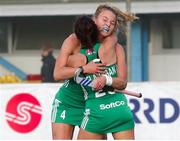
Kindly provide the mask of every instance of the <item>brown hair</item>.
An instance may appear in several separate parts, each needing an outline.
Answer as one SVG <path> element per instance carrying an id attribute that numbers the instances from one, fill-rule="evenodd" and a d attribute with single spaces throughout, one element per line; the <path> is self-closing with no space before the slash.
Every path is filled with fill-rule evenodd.
<path id="1" fill-rule="evenodd" d="M 84 15 L 84 16 L 79 17 L 76 21 L 74 25 L 74 31 L 77 37 L 81 42 L 82 45 L 90 49 L 92 49 L 93 45 L 98 41 L 98 30 L 96 25 L 92 19 L 91 17 L 87 16 Z"/>
<path id="2" fill-rule="evenodd" d="M 54 48 L 53 49 L 52 43 L 48 42 L 47 42 L 43 44 L 41 49 L 43 50 L 41 51 L 53 52 Z"/>

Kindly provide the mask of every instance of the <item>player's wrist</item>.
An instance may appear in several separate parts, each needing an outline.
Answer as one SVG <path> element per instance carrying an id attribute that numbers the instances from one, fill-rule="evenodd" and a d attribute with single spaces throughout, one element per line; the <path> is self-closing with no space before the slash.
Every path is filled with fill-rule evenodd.
<path id="1" fill-rule="evenodd" d="M 113 81 L 112 77 L 106 74 L 104 75 L 106 79 L 106 85 L 108 86 L 112 86 Z"/>
<path id="2" fill-rule="evenodd" d="M 81 67 L 83 71 L 82 73 L 84 74 L 88 73 L 88 67 L 87 69 L 86 65 L 82 66 Z"/>
<path id="3" fill-rule="evenodd" d="M 78 67 L 75 71 L 75 76 L 80 75 L 78 74 L 84 73 L 84 71 L 83 67 Z"/>

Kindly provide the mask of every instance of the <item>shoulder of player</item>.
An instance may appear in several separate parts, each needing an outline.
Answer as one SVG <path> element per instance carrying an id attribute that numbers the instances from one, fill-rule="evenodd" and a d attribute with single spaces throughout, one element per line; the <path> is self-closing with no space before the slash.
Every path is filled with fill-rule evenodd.
<path id="1" fill-rule="evenodd" d="M 74 50 L 78 45 L 79 47 L 80 43 L 75 34 L 73 33 L 67 37 L 64 41 L 62 45 L 62 48 L 60 49 L 70 50 L 68 49 Z"/>
<path id="2" fill-rule="evenodd" d="M 117 53 L 118 52 L 124 53 L 124 48 L 121 44 L 117 43 L 115 47 Z"/>
<path id="3" fill-rule="evenodd" d="M 115 47 L 116 47 L 116 49 L 120 50 L 124 50 L 123 46 L 121 44 L 117 43 Z"/>
<path id="4" fill-rule="evenodd" d="M 75 33 L 73 33 L 69 35 L 66 39 L 68 41 L 72 43 L 76 46 L 77 46 L 81 43 L 80 42 Z"/>
<path id="5" fill-rule="evenodd" d="M 120 57 L 120 58 L 125 56 L 125 52 L 123 46 L 121 44 L 117 43 L 115 47 L 116 53 L 117 54 L 119 54 L 116 56 Z"/>

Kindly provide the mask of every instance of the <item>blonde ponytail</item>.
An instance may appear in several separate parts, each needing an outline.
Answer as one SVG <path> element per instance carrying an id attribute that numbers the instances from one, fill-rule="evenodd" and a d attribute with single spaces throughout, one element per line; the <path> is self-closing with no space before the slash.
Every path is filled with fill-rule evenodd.
<path id="1" fill-rule="evenodd" d="M 112 7 L 116 13 L 117 17 L 117 28 L 122 28 L 126 30 L 125 28 L 127 27 L 125 27 L 127 22 L 132 22 L 139 19 L 140 18 L 135 15 L 136 14 L 121 11 L 120 9 L 116 7 Z"/>

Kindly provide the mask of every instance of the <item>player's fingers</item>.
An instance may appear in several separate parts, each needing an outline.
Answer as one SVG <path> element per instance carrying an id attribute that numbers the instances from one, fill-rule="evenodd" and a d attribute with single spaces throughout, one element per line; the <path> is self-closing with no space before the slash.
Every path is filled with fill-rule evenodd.
<path id="1" fill-rule="evenodd" d="M 107 72 L 99 70 L 98 69 L 97 73 L 100 74 L 105 74 Z M 101 75 L 97 75 L 99 76 Z"/>
<path id="2" fill-rule="evenodd" d="M 107 70 L 107 68 L 103 67 L 98 67 L 98 70 L 104 71 L 102 70 Z"/>
<path id="3" fill-rule="evenodd" d="M 99 67 L 102 66 L 106 66 L 106 64 L 104 63 L 99 63 L 95 65 Z"/>
<path id="4" fill-rule="evenodd" d="M 101 67 L 97 67 L 96 69 L 97 73 L 101 73 L 104 74 L 105 72 L 106 69 L 107 71 L 107 68 Z"/>
<path id="5" fill-rule="evenodd" d="M 97 84 L 95 88 L 94 86 L 94 90 L 97 90 L 95 91 L 102 89 L 102 85 L 98 84 Z"/>

